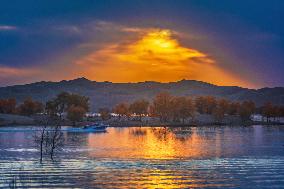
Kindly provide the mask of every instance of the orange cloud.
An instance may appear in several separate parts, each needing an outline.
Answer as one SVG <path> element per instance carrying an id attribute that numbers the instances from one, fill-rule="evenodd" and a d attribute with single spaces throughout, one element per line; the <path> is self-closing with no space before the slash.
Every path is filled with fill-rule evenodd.
<path id="1" fill-rule="evenodd" d="M 18 84 L 22 84 L 27 82 L 28 81 L 33 81 L 32 78 L 33 77 L 34 77 L 38 74 L 38 70 L 31 68 L 17 68 L 5 66 L 1 66 L 0 64 L 0 84 L 1 86 L 5 86 L 17 83 Z"/>
<path id="2" fill-rule="evenodd" d="M 0 66 L 0 78 L 10 77 L 13 76 L 17 77 L 22 76 L 28 76 L 35 73 L 35 70 L 29 69 L 17 68 L 2 66 Z"/>
<path id="3" fill-rule="evenodd" d="M 127 31 L 136 32 L 138 36 L 135 39 L 127 40 L 121 42 L 109 44 L 100 49 L 90 53 L 76 61 L 76 64 L 83 69 L 83 74 L 91 79 L 100 81 L 109 80 L 115 82 L 123 82 L 154 81 L 166 82 L 184 79 L 189 79 L 200 80 L 220 85 L 235 85 L 248 86 L 248 84 L 240 79 L 222 69 L 208 54 L 195 49 L 182 46 L 176 38 L 175 40 L 175 33 L 169 30 L 126 28 Z"/>

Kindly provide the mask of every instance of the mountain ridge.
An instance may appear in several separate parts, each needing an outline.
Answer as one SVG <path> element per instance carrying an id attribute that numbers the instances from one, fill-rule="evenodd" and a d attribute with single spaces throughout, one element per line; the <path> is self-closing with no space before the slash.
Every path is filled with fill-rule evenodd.
<path id="1" fill-rule="evenodd" d="M 257 105 L 261 105 L 266 102 L 270 101 L 275 104 L 280 105 L 284 105 L 284 87 L 274 87 L 272 88 L 266 87 L 258 89 L 250 89 L 237 86 L 219 86 L 201 81 L 191 80 L 182 80 L 174 82 L 163 83 L 154 81 L 150 81 L 131 83 L 133 82 L 125 83 L 115 83 L 107 81 L 102 82 L 92 81 L 82 77 L 71 80 L 63 80 L 58 82 L 48 81 L 42 81 L 28 84 L 0 87 L 0 98 L 16 98 L 18 102 L 22 102 L 25 98 L 29 97 L 44 102 L 53 98 L 59 93 L 64 91 L 81 94 L 90 97 L 91 107 L 93 111 L 103 107 L 111 107 L 120 102 L 131 102 L 136 99 L 143 98 L 150 100 L 158 93 L 166 91 L 174 95 L 181 96 L 190 96 L 211 95 L 220 98 L 226 98 L 234 101 L 253 100 Z"/>

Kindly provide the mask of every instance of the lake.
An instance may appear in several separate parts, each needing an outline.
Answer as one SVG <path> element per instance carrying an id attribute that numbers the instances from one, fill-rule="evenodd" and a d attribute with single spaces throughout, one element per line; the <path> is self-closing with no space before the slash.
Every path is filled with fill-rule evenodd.
<path id="1" fill-rule="evenodd" d="M 177 127 L 173 128 L 155 127 L 108 128 L 106 133 L 64 133 L 65 143 L 63 151 L 56 153 L 54 162 L 44 158 L 43 164 L 39 164 L 39 154 L 33 142 L 34 134 L 30 127 L 0 127 L 0 188 L 8 188 L 14 186 L 21 188 L 219 188 L 284 188 L 284 127 L 278 126 L 255 126 L 243 127 L 209 126 L 207 127 Z"/>

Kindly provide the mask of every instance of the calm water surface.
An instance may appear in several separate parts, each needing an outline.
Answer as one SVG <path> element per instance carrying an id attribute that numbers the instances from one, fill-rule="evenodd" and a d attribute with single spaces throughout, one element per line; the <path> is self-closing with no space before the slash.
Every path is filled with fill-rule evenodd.
<path id="1" fill-rule="evenodd" d="M 8 188 L 13 185 L 19 188 L 219 188 L 284 188 L 284 127 L 276 126 L 253 126 L 251 127 L 207 127 L 165 128 L 161 127 L 149 128 L 108 128 L 107 133 L 64 133 L 65 143 L 63 151 L 56 154 L 55 163 L 47 160 L 41 165 L 38 160 L 40 154 L 33 145 L 33 133 L 29 127 L 10 128 L 10 127 L 0 128 L 0 188 Z"/>

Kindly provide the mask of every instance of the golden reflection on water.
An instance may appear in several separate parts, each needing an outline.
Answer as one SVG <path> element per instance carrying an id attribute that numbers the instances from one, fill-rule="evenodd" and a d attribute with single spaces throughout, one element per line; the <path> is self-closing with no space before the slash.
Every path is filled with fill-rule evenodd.
<path id="1" fill-rule="evenodd" d="M 0 150 L 5 149 L 0 160 L 0 188 L 9 188 L 7 183 L 17 178 L 17 183 L 22 184 L 26 188 L 68 188 L 171 188 L 251 188 L 266 187 L 281 188 L 283 174 L 283 154 L 281 150 L 283 134 L 279 128 L 265 128 L 261 126 L 249 127 L 211 127 L 167 128 L 160 127 L 152 128 L 109 128 L 107 133 L 94 134 L 82 133 L 65 133 L 68 145 L 64 148 L 71 150 L 61 154 L 61 160 L 57 162 L 45 161 L 40 165 L 36 156 L 33 152 L 23 153 L 25 147 L 28 151 L 31 146 L 21 146 L 31 140 L 30 133 L 0 133 Z"/>
<path id="2" fill-rule="evenodd" d="M 121 182 L 118 188 L 129 188 L 129 186 L 133 186 L 135 188 L 189 188 L 212 187 L 220 187 L 220 184 L 215 183 L 215 184 L 206 183 L 206 180 L 198 179 L 199 172 L 194 170 L 196 166 L 192 165 L 191 169 L 185 169 L 178 164 L 181 159 L 194 158 L 198 159 L 203 158 L 219 157 L 222 152 L 222 145 L 220 135 L 221 134 L 212 130 L 193 128 L 174 128 L 156 127 L 154 128 L 137 127 L 133 128 L 108 128 L 108 132 L 104 134 L 90 134 L 88 138 L 88 145 L 92 150 L 89 151 L 89 155 L 93 157 L 117 159 L 124 159 L 136 161 L 140 159 L 145 160 L 150 164 L 137 172 L 137 170 L 125 170 L 121 169 L 111 172 L 114 179 L 119 177 L 119 181 L 111 180 L 116 183 Z M 170 166 L 166 166 L 168 161 L 177 161 L 177 163 L 174 167 Z M 152 167 L 151 163 L 163 164 L 163 168 L 156 167 Z M 212 135 L 209 133 L 215 133 Z"/>
<path id="3" fill-rule="evenodd" d="M 201 158 L 209 155 L 217 156 L 221 152 L 207 148 L 208 143 L 212 142 L 211 140 L 199 134 L 195 128 L 171 128 L 157 127 L 155 128 L 109 128 L 108 133 L 99 135 L 97 134 L 90 134 L 88 138 L 88 146 L 91 148 L 90 155 L 96 157 L 104 157 L 108 158 L 112 157 L 121 158 L 131 158 L 154 159 L 163 159 L 186 158 Z M 217 149 L 220 144 L 216 143 Z"/>

